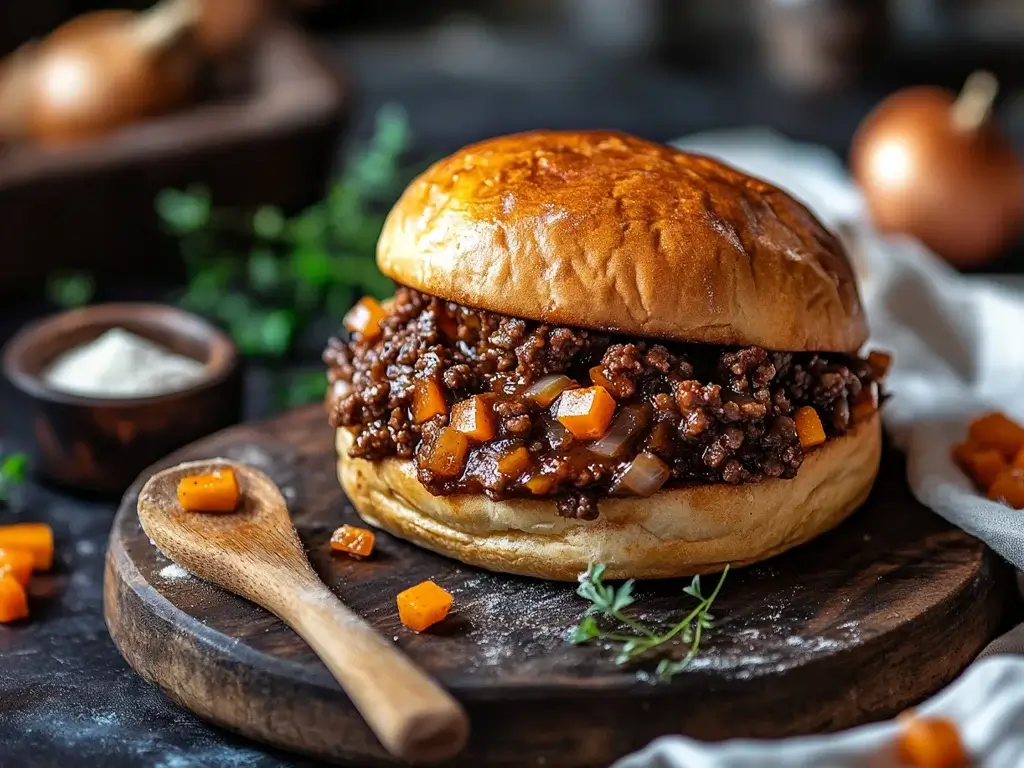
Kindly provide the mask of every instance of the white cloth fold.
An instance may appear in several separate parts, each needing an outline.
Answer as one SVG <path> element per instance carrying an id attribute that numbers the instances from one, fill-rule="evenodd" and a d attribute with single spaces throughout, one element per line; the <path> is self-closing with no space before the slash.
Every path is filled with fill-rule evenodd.
<path id="1" fill-rule="evenodd" d="M 793 193 L 844 239 L 856 263 L 871 331 L 870 347 L 893 352 L 894 363 L 885 385 L 892 395 L 883 412 L 885 425 L 896 445 L 906 452 L 908 481 L 916 498 L 949 521 L 981 539 L 1018 568 L 1024 568 L 1024 513 L 980 496 L 950 458 L 951 446 L 964 438 L 968 421 L 982 411 L 999 410 L 1024 420 L 1024 292 L 987 280 L 963 277 L 911 239 L 881 236 L 867 224 L 861 197 L 836 157 L 820 148 L 793 143 L 767 130 L 745 130 L 685 138 L 676 145 L 718 157 Z M 982 768 L 1024 767 L 1024 658 L 1004 654 L 1024 653 L 1024 625 L 996 640 L 963 675 L 920 708 L 923 713 L 941 713 L 957 721 L 968 749 Z M 839 734 L 772 741 L 731 741 L 711 746 L 682 737 L 666 737 L 618 763 L 616 768 L 750 768 L 766 766 L 897 766 L 892 746 L 898 726 L 891 722 L 857 728 Z"/>

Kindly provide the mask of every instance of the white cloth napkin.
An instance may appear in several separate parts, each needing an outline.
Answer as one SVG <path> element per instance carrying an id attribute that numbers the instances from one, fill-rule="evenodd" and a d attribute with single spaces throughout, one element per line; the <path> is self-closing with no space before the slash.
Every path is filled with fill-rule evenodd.
<path id="1" fill-rule="evenodd" d="M 793 143 L 767 130 L 744 130 L 685 138 L 675 143 L 682 147 L 712 155 L 790 191 L 844 238 L 862 277 L 862 294 L 871 328 L 869 347 L 891 351 L 895 362 L 885 384 L 892 395 L 883 412 L 885 425 L 896 444 L 908 454 L 908 482 L 917 499 L 952 523 L 977 536 L 1019 568 L 1024 568 L 1024 514 L 980 496 L 950 458 L 950 447 L 962 439 L 972 416 L 992 408 L 1024 420 L 1024 292 L 992 281 L 963 277 L 911 239 L 883 237 L 869 227 L 860 195 L 837 158 L 823 149 Z M 962 676 L 919 709 L 926 713 L 941 713 L 957 722 L 966 745 L 981 768 L 1024 767 L 1024 658 L 1005 654 L 1024 653 L 1023 625 L 993 642 Z M 897 765 L 892 746 L 898 725 L 892 722 L 853 729 L 839 734 L 772 741 L 732 741 L 709 745 L 679 736 L 656 740 L 644 750 L 619 762 L 615 768 L 750 768 L 766 766 L 848 767 Z"/>

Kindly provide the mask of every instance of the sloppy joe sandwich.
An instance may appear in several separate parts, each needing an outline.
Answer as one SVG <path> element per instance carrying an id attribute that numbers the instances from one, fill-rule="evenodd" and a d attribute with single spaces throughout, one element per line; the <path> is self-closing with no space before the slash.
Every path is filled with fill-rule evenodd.
<path id="1" fill-rule="evenodd" d="M 339 480 L 363 519 L 402 538 L 478 567 L 551 579 L 572 580 L 591 563 L 605 563 L 608 578 L 660 578 L 698 573 L 759 561 L 810 539 L 838 524 L 864 501 L 876 475 L 880 454 L 879 384 L 887 363 L 885 355 L 860 356 L 868 331 L 849 261 L 839 242 L 806 208 L 782 191 L 722 163 L 619 133 L 538 131 L 483 141 L 438 162 L 413 181 L 388 215 L 378 243 L 377 266 L 399 286 L 386 303 L 364 298 L 346 317 L 347 339 L 332 339 L 324 354 L 330 378 L 329 421 L 336 430 Z"/>

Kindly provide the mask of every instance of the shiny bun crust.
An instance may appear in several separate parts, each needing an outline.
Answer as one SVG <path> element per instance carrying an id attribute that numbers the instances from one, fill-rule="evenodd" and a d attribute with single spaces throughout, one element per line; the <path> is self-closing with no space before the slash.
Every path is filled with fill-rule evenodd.
<path id="1" fill-rule="evenodd" d="M 850 265 L 841 244 L 807 209 L 781 190 L 716 161 L 619 133 L 538 131 L 492 139 L 470 146 L 431 166 L 409 186 L 388 216 L 378 244 L 379 269 L 399 283 L 468 306 L 540 321 L 683 341 L 729 345 L 755 345 L 777 350 L 855 352 L 869 334 Z"/>
<path id="2" fill-rule="evenodd" d="M 413 461 L 393 458 L 372 462 L 347 456 L 353 436 L 347 429 L 337 429 L 338 471 L 340 483 L 364 520 L 410 542 L 471 565 L 489 570 L 571 582 L 592 563 L 605 563 L 610 578 L 666 578 L 720 570 L 726 563 L 735 566 L 761 561 L 811 539 L 840 523 L 866 499 L 878 470 L 881 450 L 881 422 L 877 415 L 840 438 L 832 439 L 808 455 L 795 478 L 734 486 L 721 484 L 688 486 L 662 491 L 649 498 L 607 498 L 600 501 L 600 517 L 593 522 L 559 517 L 554 500 L 532 499 L 495 502 L 482 495 L 434 496 L 417 480 Z"/>

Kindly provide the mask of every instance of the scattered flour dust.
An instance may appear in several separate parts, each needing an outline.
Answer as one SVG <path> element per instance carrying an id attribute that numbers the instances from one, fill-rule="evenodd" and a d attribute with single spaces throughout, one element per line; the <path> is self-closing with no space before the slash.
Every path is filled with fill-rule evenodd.
<path id="1" fill-rule="evenodd" d="M 160 577 L 166 580 L 172 580 L 170 581 L 185 579 L 191 576 L 190 572 L 175 563 L 171 563 L 160 570 L 159 573 Z"/>

